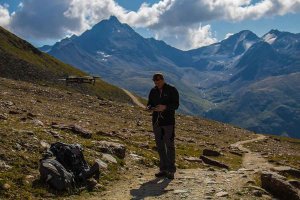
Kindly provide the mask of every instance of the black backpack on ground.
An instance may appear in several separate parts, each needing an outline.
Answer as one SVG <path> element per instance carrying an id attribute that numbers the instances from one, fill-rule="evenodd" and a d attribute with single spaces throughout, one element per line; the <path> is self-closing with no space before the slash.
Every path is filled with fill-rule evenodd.
<path id="1" fill-rule="evenodd" d="M 87 163 L 84 158 L 82 151 L 83 151 L 82 147 L 78 144 L 67 144 L 58 142 L 51 144 L 50 148 L 48 151 L 48 155 L 51 155 L 55 157 L 54 161 L 48 161 L 51 159 L 46 158 L 42 159 L 40 167 L 41 179 L 43 176 L 44 180 L 51 173 L 58 171 L 60 173 L 54 173 L 62 178 L 56 178 L 53 180 L 59 187 L 53 185 L 49 183 L 53 188 L 60 190 L 69 189 L 69 182 L 71 182 L 71 187 L 73 187 L 84 184 L 86 183 L 87 179 L 93 177 L 98 181 L 100 174 L 100 165 L 96 162 L 91 168 Z M 57 170 L 52 170 L 53 166 L 50 171 L 48 162 L 51 162 L 50 165 L 54 165 Z M 51 175 L 51 177 L 55 177 Z M 73 179 L 73 181 L 70 180 Z"/>
<path id="2" fill-rule="evenodd" d="M 42 180 L 48 184 L 53 188 L 60 191 L 65 190 L 70 191 L 75 188 L 75 184 L 74 175 L 66 170 L 58 161 L 52 158 L 47 158 L 49 159 L 44 159 L 40 161 L 40 165 L 39 172 L 40 170 L 41 180 Z"/>
<path id="3" fill-rule="evenodd" d="M 73 173 L 77 182 L 83 181 L 84 178 L 83 175 L 85 172 L 89 171 L 89 167 L 86 161 L 85 160 L 82 152 L 83 150 L 79 144 L 66 144 L 58 142 L 51 145 L 50 150 L 59 162 L 69 171 Z"/>

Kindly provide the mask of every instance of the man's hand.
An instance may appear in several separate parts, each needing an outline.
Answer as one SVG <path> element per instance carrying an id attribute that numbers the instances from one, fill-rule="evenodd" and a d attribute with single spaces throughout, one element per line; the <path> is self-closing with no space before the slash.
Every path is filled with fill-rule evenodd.
<path id="1" fill-rule="evenodd" d="M 154 110 L 150 107 L 152 106 L 147 106 L 146 108 L 145 106 L 145 111 L 152 112 Z"/>
<path id="2" fill-rule="evenodd" d="M 161 112 L 165 110 L 166 109 L 166 105 L 157 105 L 154 110 L 154 111 Z"/>

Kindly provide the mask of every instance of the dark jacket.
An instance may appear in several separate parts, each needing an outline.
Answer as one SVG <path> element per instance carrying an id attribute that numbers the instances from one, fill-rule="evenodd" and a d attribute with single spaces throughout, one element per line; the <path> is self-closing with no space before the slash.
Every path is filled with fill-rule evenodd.
<path id="1" fill-rule="evenodd" d="M 162 89 L 162 94 L 160 94 L 160 90 L 156 87 L 152 88 L 149 94 L 147 106 L 148 106 L 154 107 L 160 104 L 162 105 L 166 105 L 166 110 L 162 112 L 158 112 L 154 111 L 152 117 L 152 121 L 153 125 L 165 126 L 170 125 L 174 125 L 175 123 L 175 110 L 178 109 L 179 105 L 179 95 L 177 89 L 174 87 L 165 83 Z"/>

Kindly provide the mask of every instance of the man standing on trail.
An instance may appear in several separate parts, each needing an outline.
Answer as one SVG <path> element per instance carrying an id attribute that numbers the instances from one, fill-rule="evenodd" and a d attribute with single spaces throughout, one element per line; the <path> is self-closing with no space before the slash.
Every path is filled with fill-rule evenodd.
<path id="1" fill-rule="evenodd" d="M 160 159 L 160 171 L 154 175 L 157 177 L 166 177 L 170 179 L 174 179 L 174 173 L 176 172 L 175 159 L 175 147 L 174 143 L 175 131 L 175 111 L 179 106 L 179 96 L 178 92 L 176 88 L 164 82 L 164 77 L 161 73 L 157 73 L 153 75 L 153 79 L 155 87 L 150 90 L 147 106 L 147 110 L 153 111 L 152 118 L 153 132 L 154 130 L 156 144 Z"/>

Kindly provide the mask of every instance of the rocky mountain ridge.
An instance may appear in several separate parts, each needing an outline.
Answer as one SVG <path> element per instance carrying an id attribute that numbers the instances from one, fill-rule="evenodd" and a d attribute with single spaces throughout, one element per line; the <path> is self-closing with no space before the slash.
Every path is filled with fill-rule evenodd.
<path id="1" fill-rule="evenodd" d="M 87 72 L 98 74 L 107 81 L 134 92 L 146 98 L 152 85 L 150 80 L 153 73 L 159 71 L 166 74 L 168 82 L 174 85 L 179 89 L 181 96 L 181 112 L 210 118 L 244 127 L 257 132 L 261 132 L 288 135 L 292 137 L 299 137 L 299 127 L 297 123 L 299 115 L 294 113 L 299 113 L 299 103 L 295 102 L 278 101 L 289 88 L 281 87 L 277 90 L 267 83 L 277 80 L 279 76 L 289 82 L 289 75 L 298 76 L 300 71 L 299 48 L 300 35 L 276 30 L 272 30 L 260 38 L 250 31 L 246 30 L 239 32 L 220 42 L 194 50 L 184 51 L 174 48 L 164 42 L 153 39 L 146 39 L 142 37 L 126 24 L 121 24 L 116 17 L 101 21 L 91 29 L 79 36 L 73 36 L 56 43 L 51 49 L 47 48 L 49 54 L 61 60 Z M 257 96 L 257 91 L 251 91 L 260 81 L 267 84 L 268 91 L 266 91 L 269 100 L 274 99 L 270 104 L 277 103 L 287 108 L 287 112 L 283 113 L 273 112 L 278 108 L 271 108 L 262 103 L 266 101 Z M 236 94 L 245 94 L 250 90 L 253 98 L 259 100 L 251 103 L 246 96 L 237 96 Z M 245 111 L 235 113 L 229 116 L 221 113 L 230 113 L 229 107 L 235 110 L 240 109 Z M 297 94 L 291 92 L 292 99 L 299 99 Z M 252 112 L 248 108 L 251 104 L 255 104 Z M 289 119 L 288 115 L 295 117 Z M 256 107 L 263 108 L 259 111 Z"/>

